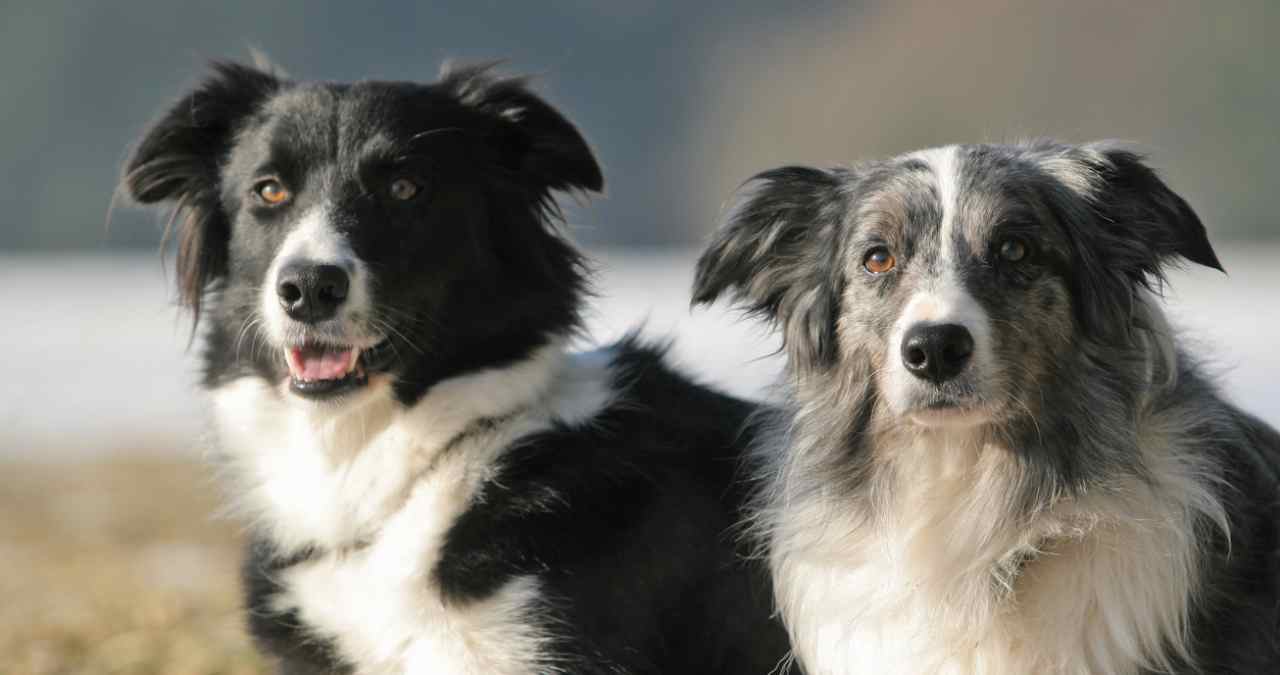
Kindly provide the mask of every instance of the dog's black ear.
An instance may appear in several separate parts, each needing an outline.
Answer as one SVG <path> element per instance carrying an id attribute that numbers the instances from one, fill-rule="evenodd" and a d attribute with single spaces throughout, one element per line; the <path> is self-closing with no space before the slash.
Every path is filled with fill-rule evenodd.
<path id="1" fill-rule="evenodd" d="M 1156 175 L 1139 154 L 1107 141 L 1064 150 L 1072 159 L 1070 172 L 1058 175 L 1064 186 L 1083 198 L 1084 209 L 1066 217 L 1076 223 L 1075 263 L 1079 271 L 1073 275 L 1078 315 L 1085 329 L 1102 334 L 1126 334 L 1133 325 L 1135 293 L 1164 281 L 1164 265 L 1178 257 L 1219 270 L 1223 269 L 1207 237 L 1206 230 L 1196 213 Z M 1054 164 L 1060 166 L 1061 155 L 1054 156 Z"/>
<path id="2" fill-rule="evenodd" d="M 198 322 L 202 298 L 209 285 L 226 273 L 230 224 L 219 203 L 220 170 L 242 121 L 253 113 L 269 95 L 281 88 L 281 81 L 273 75 L 251 67 L 229 62 L 215 62 L 205 80 L 182 98 L 147 131 L 124 166 L 123 186 L 136 201 L 146 204 L 168 202 L 175 208 L 164 237 L 177 237 L 176 264 L 180 302 L 191 309 Z"/>
<path id="3" fill-rule="evenodd" d="M 841 180 L 836 172 L 804 167 L 786 167 L 763 172 L 744 183 L 725 209 L 720 226 L 697 263 L 693 292 L 694 304 L 709 304 L 730 290 L 735 301 L 750 313 L 768 318 L 781 328 L 784 344 L 793 363 L 800 367 L 829 365 L 836 356 L 835 323 L 839 300 L 839 284 L 836 272 L 837 238 L 846 209 L 846 199 L 840 190 Z"/>
<path id="4" fill-rule="evenodd" d="M 503 135 L 502 141 L 511 146 L 517 171 L 538 181 L 540 187 L 556 190 L 580 189 L 598 192 L 604 189 L 602 171 L 587 143 L 574 125 L 547 103 L 529 91 L 526 78 L 497 76 L 493 64 L 458 66 L 447 64 L 441 73 L 440 84 L 463 104 L 485 112 L 501 122 L 511 133 Z"/>
<path id="5" fill-rule="evenodd" d="M 1132 262 L 1149 265 L 1152 254 L 1159 262 L 1178 255 L 1192 262 L 1222 271 L 1222 266 L 1208 239 L 1206 230 L 1199 217 L 1182 197 L 1172 191 L 1146 163 L 1141 155 L 1109 144 L 1098 144 L 1085 149 L 1092 150 L 1097 159 L 1091 162 L 1099 178 L 1100 190 L 1095 199 L 1105 227 L 1115 228 L 1117 237 L 1130 241 L 1135 248 L 1145 249 L 1147 256 L 1134 254 Z M 1157 274 L 1159 270 L 1144 268 L 1143 273 Z"/>

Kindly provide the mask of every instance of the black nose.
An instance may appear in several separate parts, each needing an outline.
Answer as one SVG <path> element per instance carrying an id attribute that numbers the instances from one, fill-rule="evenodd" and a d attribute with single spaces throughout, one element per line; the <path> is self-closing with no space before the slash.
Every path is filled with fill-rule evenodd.
<path id="1" fill-rule="evenodd" d="M 915 376 L 940 384 L 954 377 L 962 371 L 970 360 L 974 347 L 974 341 L 969 331 L 963 326 L 956 324 L 938 324 L 920 323 L 910 328 L 904 336 L 901 352 L 904 365 Z"/>
<path id="2" fill-rule="evenodd" d="M 346 272 L 338 266 L 300 261 L 286 264 L 278 274 L 276 290 L 282 306 L 290 318 L 307 323 L 315 323 L 332 318 L 347 297 L 349 289 L 349 278 Z"/>

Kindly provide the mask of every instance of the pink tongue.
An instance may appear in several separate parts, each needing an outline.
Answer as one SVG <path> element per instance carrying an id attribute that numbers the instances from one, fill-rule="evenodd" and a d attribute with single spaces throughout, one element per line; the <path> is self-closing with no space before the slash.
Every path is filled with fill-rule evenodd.
<path id="1" fill-rule="evenodd" d="M 333 351 L 307 347 L 309 348 L 294 349 L 290 361 L 293 377 L 306 381 L 331 380 L 340 379 L 346 376 L 352 354 L 351 350 Z"/>

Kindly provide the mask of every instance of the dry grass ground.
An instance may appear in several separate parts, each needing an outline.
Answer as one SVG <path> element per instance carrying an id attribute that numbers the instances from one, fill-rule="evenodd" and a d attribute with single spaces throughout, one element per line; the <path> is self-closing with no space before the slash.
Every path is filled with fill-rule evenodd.
<path id="1" fill-rule="evenodd" d="M 196 461 L 129 459 L 74 463 L 0 463 L 0 640 L 0 671 L 10 675 L 60 674 L 101 674 L 248 675 L 266 672 L 242 629 L 237 581 L 238 547 L 236 524 L 212 518 L 218 499 L 207 471 Z"/>

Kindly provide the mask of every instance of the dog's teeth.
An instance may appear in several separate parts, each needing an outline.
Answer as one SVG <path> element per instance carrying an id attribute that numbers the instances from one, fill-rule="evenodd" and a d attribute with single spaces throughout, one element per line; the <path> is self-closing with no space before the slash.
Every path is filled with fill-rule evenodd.
<path id="1" fill-rule="evenodd" d="M 353 347 L 350 352 L 350 358 L 344 374 L 350 374 L 355 370 L 358 364 L 361 351 L 359 347 Z"/>

